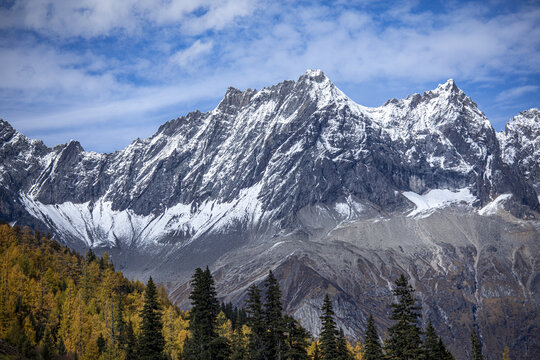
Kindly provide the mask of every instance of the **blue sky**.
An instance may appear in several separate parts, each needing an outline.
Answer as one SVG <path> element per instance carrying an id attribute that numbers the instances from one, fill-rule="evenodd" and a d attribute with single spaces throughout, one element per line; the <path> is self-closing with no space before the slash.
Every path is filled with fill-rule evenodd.
<path id="1" fill-rule="evenodd" d="M 296 79 L 308 68 L 320 68 L 354 101 L 367 106 L 379 106 L 390 98 L 401 98 L 431 89 L 451 78 L 480 106 L 497 130 L 520 111 L 540 106 L 540 3 L 536 1 L 427 1 L 393 2 L 381 0 L 346 1 L 194 0 L 0 0 L 0 116 L 28 136 L 41 139 L 51 146 L 77 138 L 87 150 L 106 152 L 121 149 L 135 139 L 149 136 L 164 122 L 197 109 L 205 111 L 215 108 L 228 86 L 259 89 L 286 79 Z"/>

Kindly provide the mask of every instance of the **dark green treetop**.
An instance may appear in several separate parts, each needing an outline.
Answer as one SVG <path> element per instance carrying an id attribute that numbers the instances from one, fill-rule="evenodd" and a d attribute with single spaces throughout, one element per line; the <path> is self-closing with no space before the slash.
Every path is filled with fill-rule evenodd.
<path id="1" fill-rule="evenodd" d="M 342 329 L 340 329 L 337 335 L 336 342 L 336 348 L 338 356 L 335 360 L 354 360 L 353 356 L 347 345 L 347 341 L 345 337 L 344 333 Z"/>
<path id="2" fill-rule="evenodd" d="M 189 297 L 192 303 L 192 307 L 189 314 L 189 329 L 192 337 L 187 338 L 184 349 L 184 357 L 188 360 L 203 360 L 226 359 L 230 354 L 230 345 L 227 339 L 219 336 L 216 331 L 217 316 L 219 312 L 219 304 L 213 278 L 208 267 L 204 271 L 199 268 L 196 269 L 191 282 L 193 289 Z"/>
<path id="3" fill-rule="evenodd" d="M 367 325 L 365 335 L 365 340 L 363 358 L 365 360 L 383 360 L 384 358 L 381 346 L 377 332 L 374 322 L 373 316 L 370 314 Z"/>
<path id="4" fill-rule="evenodd" d="M 267 329 L 265 339 L 265 355 L 266 359 L 282 359 L 285 348 L 285 331 L 283 313 L 283 307 L 281 301 L 281 291 L 278 282 L 270 270 L 269 274 L 264 283 L 266 290 L 266 297 L 264 305 L 264 312 Z"/>
<path id="5" fill-rule="evenodd" d="M 248 289 L 248 297 L 246 305 L 246 310 L 248 314 L 248 324 L 251 329 L 249 336 L 249 355 L 250 360 L 264 360 L 264 342 L 266 334 L 266 327 L 260 289 L 255 285 L 251 285 Z"/>
<path id="6" fill-rule="evenodd" d="M 161 316 L 161 307 L 158 300 L 157 289 L 151 277 L 150 277 L 147 284 L 144 297 L 144 305 L 141 314 L 142 323 L 141 324 L 141 332 L 139 336 L 137 354 L 139 359 L 144 360 L 155 360 L 166 359 L 163 352 L 165 343 L 162 332 L 163 326 Z"/>
<path id="7" fill-rule="evenodd" d="M 387 357 L 393 360 L 412 360 L 423 359 L 423 354 L 422 341 L 420 337 L 422 332 L 418 324 L 419 323 L 421 307 L 416 305 L 416 300 L 413 295 L 415 291 L 402 273 L 401 275 L 395 282 L 396 287 L 393 291 L 393 295 L 397 298 L 397 302 L 391 304 L 392 312 L 390 319 L 397 322 L 388 329 L 388 338 L 385 347 Z"/>
<path id="8" fill-rule="evenodd" d="M 320 349 L 323 360 L 333 360 L 337 359 L 338 355 L 336 336 L 337 330 L 336 324 L 334 320 L 334 312 L 328 294 L 326 294 L 324 299 L 322 308 L 321 309 L 322 313 L 320 318 L 322 325 L 320 336 Z"/>
<path id="9" fill-rule="evenodd" d="M 291 316 L 287 315 L 284 318 L 285 325 L 286 341 L 286 347 L 284 355 L 284 359 L 291 360 L 308 360 L 309 358 L 307 353 L 308 339 L 310 335 L 305 328 L 302 327 L 298 321 Z"/>

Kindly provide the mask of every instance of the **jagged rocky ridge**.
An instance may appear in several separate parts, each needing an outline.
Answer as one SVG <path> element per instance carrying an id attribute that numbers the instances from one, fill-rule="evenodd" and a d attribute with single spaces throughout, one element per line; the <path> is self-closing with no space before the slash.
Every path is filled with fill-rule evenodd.
<path id="1" fill-rule="evenodd" d="M 497 133 L 503 152 L 503 161 L 511 166 L 516 167 L 521 175 L 523 175 L 535 188 L 538 194 L 540 191 L 540 110 L 535 108 L 522 112 L 510 120 L 506 126 L 505 130 Z"/>
<path id="2" fill-rule="evenodd" d="M 496 135 L 487 118 L 451 79 L 431 91 L 401 100 L 391 99 L 379 108 L 362 107 L 349 99 L 320 71 L 308 71 L 296 81 L 288 81 L 257 91 L 230 88 L 216 109 L 207 113 L 195 112 L 164 124 L 153 137 L 133 142 L 127 149 L 110 154 L 86 153 L 76 141 L 50 149 L 40 142 L 26 138 L 3 121 L 0 130 L 0 214 L 4 219 L 45 227 L 71 246 L 107 249 L 126 273 L 141 277 L 152 275 L 165 282 L 179 302 L 186 305 L 187 283 L 194 267 L 209 264 L 216 271 L 220 292 L 229 299 L 239 303 L 248 284 L 260 281 L 270 267 L 282 276 L 288 309 L 316 333 L 318 309 L 326 290 L 334 294 L 342 325 L 350 336 L 359 336 L 369 311 L 374 312 L 380 326 L 384 324 L 389 298 L 389 281 L 406 271 L 419 289 L 426 313 L 449 341 L 465 342 L 474 320 L 483 332 L 500 334 L 486 346 L 497 351 L 506 344 L 521 351 L 524 359 L 538 351 L 538 264 L 538 196 L 538 150 L 538 135 L 538 109 L 523 113 L 510 122 L 505 133 Z M 505 330 L 501 318 L 509 315 L 520 327 L 512 333 Z"/>

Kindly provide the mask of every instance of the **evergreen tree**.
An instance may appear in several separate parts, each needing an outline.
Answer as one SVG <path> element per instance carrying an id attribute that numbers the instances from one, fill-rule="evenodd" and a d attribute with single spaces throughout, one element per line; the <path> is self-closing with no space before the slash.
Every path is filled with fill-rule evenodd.
<path id="1" fill-rule="evenodd" d="M 388 333 L 389 337 L 385 346 L 386 352 L 389 358 L 395 360 L 415 360 L 423 358 L 422 343 L 420 336 L 422 332 L 418 325 L 421 307 L 416 305 L 416 300 L 413 295 L 414 290 L 402 273 L 401 276 L 395 281 L 396 287 L 393 291 L 393 295 L 397 298 L 398 302 L 391 304 L 392 310 L 391 320 L 397 321 L 397 323 L 388 329 Z"/>
<path id="2" fill-rule="evenodd" d="M 113 320 L 113 341 L 118 349 L 125 349 L 127 343 L 126 324 L 123 318 L 123 313 L 124 313 L 122 301 L 122 297 L 120 295 L 117 297 L 116 306 L 114 307 Z"/>
<path id="3" fill-rule="evenodd" d="M 238 314 L 236 324 L 232 327 L 237 328 L 241 328 L 242 326 L 247 324 L 247 313 L 245 308 L 241 308 L 238 310 Z"/>
<path id="4" fill-rule="evenodd" d="M 92 263 L 90 262 L 96 261 L 97 258 L 95 254 L 91 248 L 90 248 L 86 254 L 86 259 L 87 263 Z"/>
<path id="5" fill-rule="evenodd" d="M 308 344 L 307 341 L 309 334 L 306 329 L 301 326 L 293 317 L 287 315 L 284 318 L 285 326 L 285 330 L 287 335 L 286 340 L 286 349 L 283 358 L 289 360 L 308 360 L 307 348 Z"/>
<path id="6" fill-rule="evenodd" d="M 320 344 L 321 360 L 334 360 L 338 358 L 336 335 L 337 330 L 335 322 L 333 317 L 334 315 L 333 308 L 327 293 L 324 299 L 323 304 L 321 309 L 322 313 L 320 319 L 322 323 L 322 327 L 320 337 Z"/>
<path id="7" fill-rule="evenodd" d="M 265 359 L 282 359 L 285 348 L 284 323 L 284 320 L 282 315 L 283 309 L 281 301 L 281 291 L 278 282 L 270 270 L 269 274 L 264 284 L 266 289 L 266 297 L 264 307 L 264 312 L 267 330 L 265 338 Z"/>
<path id="8" fill-rule="evenodd" d="M 474 329 L 471 335 L 472 351 L 472 360 L 484 360 L 484 358 L 482 352 L 482 345 L 477 333 Z"/>
<path id="9" fill-rule="evenodd" d="M 234 319 L 235 315 L 234 308 L 231 302 L 226 303 L 222 302 L 220 304 L 220 311 L 221 311 L 225 314 L 227 318 L 231 320 L 232 323 L 234 323 L 236 319 Z"/>
<path id="10" fill-rule="evenodd" d="M 186 360 L 206 360 L 226 358 L 229 354 L 229 344 L 227 338 L 219 337 L 216 331 L 216 321 L 219 310 L 219 305 L 212 276 L 207 266 L 205 271 L 199 268 L 196 269 L 191 282 L 193 289 L 189 297 L 192 302 L 192 306 L 189 316 L 189 329 L 192 336 L 186 339 L 184 352 Z"/>
<path id="11" fill-rule="evenodd" d="M 101 333 L 100 333 L 96 341 L 97 342 L 97 346 L 98 348 L 99 354 L 101 354 L 105 351 L 107 344 L 106 340 L 105 339 Z"/>
<path id="12" fill-rule="evenodd" d="M 226 337 L 222 336 L 216 336 L 210 344 L 210 356 L 207 360 L 228 360 L 230 357 L 232 352 L 231 350 L 231 346 L 229 341 Z"/>
<path id="13" fill-rule="evenodd" d="M 439 337 L 438 344 L 439 349 L 440 359 L 445 360 L 454 360 L 454 356 L 451 353 L 446 347 L 441 337 Z"/>
<path id="14" fill-rule="evenodd" d="M 164 340 L 162 330 L 161 307 L 158 301 L 157 294 L 157 289 L 151 277 L 150 278 L 147 284 L 144 299 L 144 305 L 141 314 L 142 323 L 141 324 L 141 331 L 138 343 L 138 358 L 141 360 L 153 360 L 166 359 L 163 353 L 164 345 Z"/>
<path id="15" fill-rule="evenodd" d="M 247 317 L 245 308 L 239 308 L 235 306 L 233 307 L 232 303 L 220 303 L 220 310 L 225 314 L 226 318 L 230 320 L 232 325 L 232 329 L 235 330 L 241 327 L 246 324 Z"/>
<path id="16" fill-rule="evenodd" d="M 53 359 L 53 343 L 52 336 L 48 327 L 47 328 L 43 338 L 41 352 L 41 360 L 49 360 Z"/>
<path id="17" fill-rule="evenodd" d="M 347 341 L 345 337 L 344 333 L 342 329 L 340 329 L 338 333 L 338 335 L 336 339 L 336 348 L 338 356 L 335 360 L 355 360 L 353 359 L 352 358 L 352 354 L 349 350 L 347 345 Z"/>
<path id="18" fill-rule="evenodd" d="M 133 325 L 131 321 L 129 321 L 126 327 L 126 333 L 125 356 L 125 360 L 136 360 L 138 359 L 136 351 L 137 347 L 138 347 L 137 343 L 137 339 L 134 333 L 133 329 Z"/>
<path id="19" fill-rule="evenodd" d="M 425 333 L 424 348 L 424 355 L 426 360 L 439 360 L 443 358 L 444 354 L 441 354 L 441 350 L 439 346 L 439 340 L 436 333 L 431 321 L 427 325 Z"/>
<path id="20" fill-rule="evenodd" d="M 384 357 L 378 335 L 375 326 L 373 316 L 370 314 L 367 325 L 365 335 L 365 343 L 363 355 L 363 360 L 383 360 Z"/>
<path id="21" fill-rule="evenodd" d="M 424 356 L 425 360 L 453 360 L 454 358 L 452 354 L 448 351 L 441 337 L 437 335 L 431 321 L 430 320 L 425 330 L 424 351 Z"/>
<path id="22" fill-rule="evenodd" d="M 61 337 L 58 341 L 58 347 L 57 345 L 58 350 L 58 354 L 61 355 L 65 355 L 66 353 L 65 345 L 62 338 Z"/>
<path id="23" fill-rule="evenodd" d="M 248 317 L 248 324 L 251 329 L 249 336 L 249 360 L 264 360 L 264 343 L 266 332 L 266 328 L 260 290 L 256 285 L 251 285 L 248 289 L 247 309 Z"/>

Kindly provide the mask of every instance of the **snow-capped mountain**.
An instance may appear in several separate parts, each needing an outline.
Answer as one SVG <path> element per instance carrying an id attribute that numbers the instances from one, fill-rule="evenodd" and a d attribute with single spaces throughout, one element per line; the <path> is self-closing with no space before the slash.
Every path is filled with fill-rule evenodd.
<path id="1" fill-rule="evenodd" d="M 503 161 L 512 166 L 517 168 L 522 176 L 532 183 L 538 193 L 540 193 L 540 110 L 536 108 L 522 112 L 510 120 L 506 126 L 505 130 L 497 133 L 503 152 Z"/>
<path id="2" fill-rule="evenodd" d="M 468 316 L 486 331 L 500 328 L 485 302 L 504 297 L 513 311 L 518 302 L 537 310 L 540 303 L 536 261 L 539 246 L 538 197 L 538 110 L 522 113 L 509 123 L 505 133 L 497 135 L 477 105 L 451 80 L 433 90 L 401 100 L 391 99 L 378 108 L 363 107 L 348 98 L 320 70 L 308 71 L 296 81 L 286 81 L 258 91 L 229 88 L 220 104 L 208 113 L 194 112 L 163 124 L 152 137 L 135 141 L 125 149 L 111 154 L 86 153 L 76 141 L 50 148 L 17 132 L 6 122 L 0 121 L 0 216 L 6 220 L 46 229 L 75 248 L 92 247 L 112 252 L 115 262 L 127 273 L 143 278 L 151 274 L 166 284 L 180 304 L 185 304 L 187 283 L 194 267 L 209 264 L 214 271 L 221 295 L 240 303 L 247 286 L 262 279 L 270 267 L 281 275 L 288 309 L 317 332 L 317 318 L 324 291 L 332 290 L 338 302 L 336 309 L 351 336 L 358 336 L 369 311 L 375 314 L 379 324 L 384 324 L 384 305 L 389 301 L 389 282 L 401 272 L 407 272 L 419 290 L 424 306 L 441 333 L 457 344 L 469 324 L 461 322 L 456 316 Z M 525 359 L 535 349 L 532 339 L 523 355 Z M 528 325 L 521 310 L 516 310 L 516 320 Z M 508 335 L 508 343 L 523 346 L 514 335 Z M 442 289 L 433 293 L 424 283 Z M 499 350 L 501 344 L 495 342 L 488 347 Z M 530 337 L 539 332 L 528 329 Z"/>
<path id="3" fill-rule="evenodd" d="M 124 150 L 109 154 L 86 153 L 76 141 L 50 149 L 39 142 L 27 139 L 4 123 L 2 148 L 3 158 L 2 184 L 30 215 L 48 224 L 57 232 L 84 240 L 88 246 L 136 246 L 179 238 L 190 240 L 210 231 L 219 231 L 241 221 L 249 231 L 274 230 L 299 226 L 299 213 L 314 211 L 313 206 L 326 206 L 326 216 L 340 221 L 361 216 L 362 212 L 389 213 L 412 208 L 410 193 L 422 194 L 437 189 L 464 194 L 471 205 L 480 207 L 504 193 L 512 193 L 514 198 L 536 210 L 539 204 L 531 186 L 502 163 L 495 132 L 482 112 L 451 80 L 432 91 L 411 96 L 404 100 L 391 100 L 379 108 L 363 107 L 348 99 L 321 71 L 307 71 L 297 82 L 287 81 L 258 91 L 230 89 L 216 109 L 208 113 L 195 112 L 164 124 L 153 137 L 134 142 Z"/>

